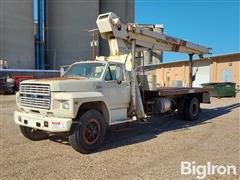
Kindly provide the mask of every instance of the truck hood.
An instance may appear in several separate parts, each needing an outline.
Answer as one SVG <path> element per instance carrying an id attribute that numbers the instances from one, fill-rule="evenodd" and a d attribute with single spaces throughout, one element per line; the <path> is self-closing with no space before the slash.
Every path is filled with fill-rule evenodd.
<path id="1" fill-rule="evenodd" d="M 45 84 L 50 85 L 50 87 L 51 91 L 56 92 L 76 92 L 92 91 L 96 91 L 96 86 L 101 83 L 101 80 L 97 79 L 90 79 L 83 77 L 59 77 L 55 78 L 51 78 L 37 79 L 26 80 L 21 83 L 22 84 Z"/>

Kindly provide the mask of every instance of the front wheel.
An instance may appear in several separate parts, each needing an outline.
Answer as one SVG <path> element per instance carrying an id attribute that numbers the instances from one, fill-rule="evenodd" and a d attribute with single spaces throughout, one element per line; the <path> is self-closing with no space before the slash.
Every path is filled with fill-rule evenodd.
<path id="1" fill-rule="evenodd" d="M 36 141 L 46 139 L 48 137 L 48 133 L 44 132 L 44 131 L 28 127 L 22 126 L 20 126 L 21 134 L 22 132 L 23 136 L 33 141 Z"/>
<path id="2" fill-rule="evenodd" d="M 79 118 L 77 126 L 72 131 L 69 136 L 69 141 L 73 148 L 77 151 L 86 154 L 90 153 L 96 150 L 102 143 L 104 139 L 105 133 L 105 127 L 102 115 L 98 111 L 94 110 L 88 110 Z"/>

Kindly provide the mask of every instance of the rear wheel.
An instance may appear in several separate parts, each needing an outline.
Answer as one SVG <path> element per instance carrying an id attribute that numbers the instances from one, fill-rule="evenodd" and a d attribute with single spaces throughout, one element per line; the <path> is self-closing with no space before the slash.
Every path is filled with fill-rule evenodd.
<path id="1" fill-rule="evenodd" d="M 196 120 L 199 116 L 200 112 L 200 103 L 198 99 L 199 98 L 194 97 L 192 98 L 191 98 L 187 100 L 186 101 L 184 104 L 184 115 L 186 120 L 192 121 Z"/>
<path id="2" fill-rule="evenodd" d="M 69 137 L 69 141 L 72 146 L 76 151 L 87 154 L 92 152 L 96 150 L 102 143 L 104 139 L 105 133 L 105 127 L 102 115 L 98 111 L 94 110 L 89 110 L 86 112 L 79 118 L 77 127 L 74 128 L 71 133 Z"/>
<path id="3" fill-rule="evenodd" d="M 23 136 L 33 141 L 36 141 L 46 139 L 48 137 L 48 133 L 44 132 L 44 131 L 33 128 L 22 126 L 20 126 L 21 134 L 22 132 Z"/>

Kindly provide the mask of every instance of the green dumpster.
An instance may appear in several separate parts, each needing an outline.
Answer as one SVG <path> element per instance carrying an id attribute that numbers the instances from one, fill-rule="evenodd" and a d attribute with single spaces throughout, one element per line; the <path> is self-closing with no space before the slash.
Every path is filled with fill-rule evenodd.
<path id="1" fill-rule="evenodd" d="M 235 97 L 236 95 L 235 87 L 236 83 L 228 82 L 220 82 L 218 83 L 207 83 L 201 84 L 203 88 L 209 89 L 208 90 L 209 92 L 211 97 Z"/>

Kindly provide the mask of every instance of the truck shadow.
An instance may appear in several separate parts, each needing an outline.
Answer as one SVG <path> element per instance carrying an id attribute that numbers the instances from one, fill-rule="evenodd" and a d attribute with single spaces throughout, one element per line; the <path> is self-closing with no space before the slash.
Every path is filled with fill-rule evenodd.
<path id="1" fill-rule="evenodd" d="M 188 130 L 190 127 L 203 125 L 211 122 L 210 120 L 217 120 L 213 118 L 215 118 L 231 112 L 232 110 L 240 107 L 240 103 L 236 103 L 228 106 L 210 109 L 203 109 L 199 119 L 193 122 L 182 120 L 175 114 L 163 118 L 159 117 L 153 117 L 146 122 L 141 123 L 137 122 L 131 123 L 123 127 L 117 126 L 108 130 L 105 141 L 104 142 L 102 148 L 99 149 L 98 152 L 116 148 L 128 145 L 135 144 L 150 140 L 158 136 L 164 132 L 171 131 Z M 49 140 L 63 144 L 70 145 L 66 136 L 56 135 L 50 135 Z M 231 119 L 228 120 L 231 121 Z"/>

